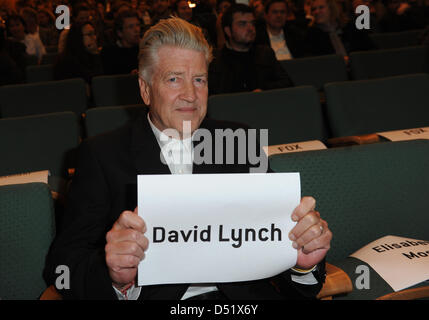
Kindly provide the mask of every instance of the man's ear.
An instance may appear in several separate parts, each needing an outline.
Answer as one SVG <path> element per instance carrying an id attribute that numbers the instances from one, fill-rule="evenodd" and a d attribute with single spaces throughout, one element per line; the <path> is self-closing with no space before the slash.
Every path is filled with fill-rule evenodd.
<path id="1" fill-rule="evenodd" d="M 148 106 L 150 106 L 150 89 L 149 85 L 143 78 L 139 77 L 139 80 L 140 94 L 142 98 L 144 103 Z"/>

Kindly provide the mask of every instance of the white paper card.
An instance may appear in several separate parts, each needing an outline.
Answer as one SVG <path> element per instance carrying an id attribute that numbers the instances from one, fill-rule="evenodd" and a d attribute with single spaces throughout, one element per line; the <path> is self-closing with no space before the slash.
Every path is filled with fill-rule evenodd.
<path id="1" fill-rule="evenodd" d="M 44 170 L 42 171 L 33 172 L 4 176 L 0 177 L 0 186 L 7 185 L 18 184 L 22 184 L 36 182 L 48 183 L 48 177 L 50 174 L 48 170 Z"/>
<path id="2" fill-rule="evenodd" d="M 425 241 L 413 239 L 394 236 L 389 235 L 372 242 L 354 253 L 350 256 L 368 263 L 395 291 L 399 291 L 429 279 L 429 241 Z"/>
<path id="3" fill-rule="evenodd" d="M 327 149 L 325 145 L 321 141 L 317 140 L 313 140 L 309 141 L 293 143 L 276 145 L 268 146 L 263 146 L 264 151 L 267 156 L 271 156 L 276 154 L 280 154 L 298 152 L 316 150 L 320 150 Z"/>
<path id="4" fill-rule="evenodd" d="M 297 253 L 288 237 L 289 232 L 295 224 L 291 219 L 291 214 L 300 202 L 300 173 L 271 173 L 269 174 L 213 174 L 191 175 L 138 175 L 138 212 L 146 222 L 149 245 L 146 255 L 139 265 L 138 272 L 138 285 L 145 285 L 179 283 L 200 283 L 245 281 L 266 278 L 280 273 L 296 265 Z"/>
<path id="5" fill-rule="evenodd" d="M 419 139 L 429 139 L 429 127 L 424 127 L 422 128 L 418 128 L 402 130 L 390 131 L 378 133 L 377 134 L 391 141 L 401 141 Z"/>

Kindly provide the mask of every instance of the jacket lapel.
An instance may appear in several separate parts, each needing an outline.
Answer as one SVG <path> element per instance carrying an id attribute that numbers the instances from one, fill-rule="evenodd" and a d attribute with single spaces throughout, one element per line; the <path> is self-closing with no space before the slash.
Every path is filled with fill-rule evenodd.
<path id="1" fill-rule="evenodd" d="M 145 112 L 137 119 L 132 128 L 131 154 L 134 159 L 134 162 L 137 174 L 170 174 L 170 171 L 167 165 L 162 163 L 160 158 L 161 150 L 147 119 L 147 112 Z"/>

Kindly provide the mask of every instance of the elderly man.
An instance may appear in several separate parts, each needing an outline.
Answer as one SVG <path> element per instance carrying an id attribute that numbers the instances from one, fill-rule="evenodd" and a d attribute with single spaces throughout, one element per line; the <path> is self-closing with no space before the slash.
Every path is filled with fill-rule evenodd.
<path id="1" fill-rule="evenodd" d="M 68 206 L 63 225 L 50 250 L 44 274 L 49 285 L 55 283 L 57 266 L 64 265 L 70 268 L 70 289 L 60 291 L 65 297 L 77 299 L 201 299 L 273 299 L 314 297 L 320 289 L 324 275 L 324 258 L 329 248 L 332 235 L 326 223 L 315 210 L 315 200 L 310 197 L 303 198 L 299 206 L 294 210 L 292 219 L 298 222 L 289 235 L 299 253 L 295 270 L 288 270 L 274 278 L 246 282 L 196 285 L 182 284 L 157 285 L 140 287 L 136 286 L 137 267 L 148 249 L 145 221 L 137 215 L 136 200 L 136 180 L 138 174 L 248 173 L 251 164 L 199 164 L 183 165 L 164 149 L 165 142 L 161 138 L 166 129 L 176 129 L 183 139 L 172 139 L 172 149 L 185 153 L 192 153 L 192 144 L 182 128 L 184 121 L 189 121 L 192 133 L 202 127 L 213 133 L 215 129 L 238 129 L 237 125 L 205 119 L 208 93 L 207 80 L 207 71 L 211 56 L 211 51 L 200 29 L 179 18 L 170 18 L 160 22 L 146 32 L 140 47 L 139 83 L 143 100 L 149 106 L 149 112 L 130 124 L 119 129 L 83 142 L 80 149 L 76 171 L 68 197 Z M 167 163 L 163 164 L 159 157 L 161 152 Z"/>

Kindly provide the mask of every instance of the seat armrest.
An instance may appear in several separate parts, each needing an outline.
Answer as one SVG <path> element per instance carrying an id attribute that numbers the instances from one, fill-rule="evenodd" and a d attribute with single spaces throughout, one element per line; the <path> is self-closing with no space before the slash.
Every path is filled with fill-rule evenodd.
<path id="1" fill-rule="evenodd" d="M 331 264 L 326 263 L 326 277 L 325 282 L 321 290 L 317 296 L 318 299 L 331 299 L 334 295 L 351 292 L 353 290 L 353 286 L 351 281 L 349 277 L 346 272 L 339 268 Z"/>
<path id="2" fill-rule="evenodd" d="M 380 137 L 376 134 L 368 134 L 366 135 L 358 135 L 354 136 L 340 137 L 332 138 L 328 139 L 327 144 L 331 147 L 338 147 L 354 145 L 358 145 L 376 143 L 380 141 Z"/>
<path id="3" fill-rule="evenodd" d="M 39 300 L 62 300 L 62 296 L 61 296 L 53 285 L 52 285 L 46 289 L 41 295 Z"/>

